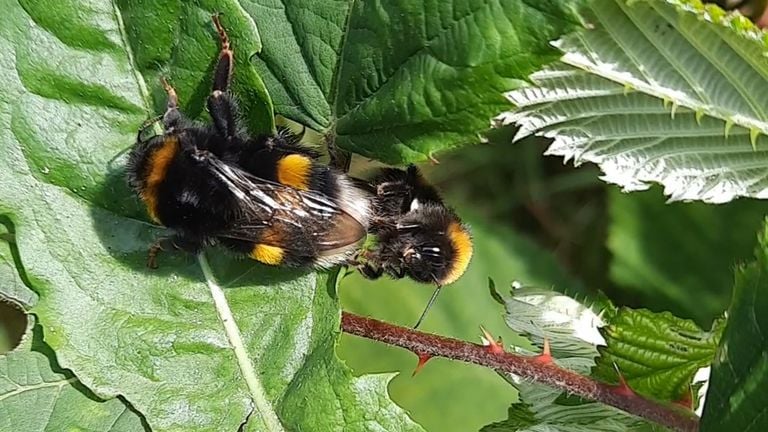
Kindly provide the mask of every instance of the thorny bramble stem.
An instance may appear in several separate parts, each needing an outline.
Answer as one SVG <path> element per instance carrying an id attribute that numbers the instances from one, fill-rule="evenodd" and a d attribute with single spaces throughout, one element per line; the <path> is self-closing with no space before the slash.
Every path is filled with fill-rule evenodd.
<path id="1" fill-rule="evenodd" d="M 408 349 L 422 357 L 442 357 L 472 363 L 515 375 L 557 388 L 583 398 L 600 402 L 681 432 L 698 432 L 698 417 L 692 412 L 670 405 L 664 405 L 644 398 L 631 391 L 628 387 L 617 386 L 599 382 L 593 379 L 559 367 L 553 361 L 543 361 L 536 356 L 526 356 L 505 352 L 493 353 L 485 346 L 422 332 L 345 312 L 342 312 L 341 327 L 344 332 Z"/>

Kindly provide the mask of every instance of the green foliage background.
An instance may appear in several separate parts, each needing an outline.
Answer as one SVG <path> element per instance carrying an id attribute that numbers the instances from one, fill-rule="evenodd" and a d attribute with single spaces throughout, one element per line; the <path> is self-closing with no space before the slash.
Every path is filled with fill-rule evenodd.
<path id="1" fill-rule="evenodd" d="M 441 165 L 423 164 L 424 171 L 445 193 L 448 202 L 472 225 L 477 250 L 467 275 L 444 291 L 422 329 L 476 342 L 481 324 L 510 343 L 530 344 L 508 329 L 501 309 L 487 293 L 488 276 L 505 288 L 512 280 L 591 298 L 603 293 L 619 304 L 671 312 L 708 330 L 730 303 L 734 270 L 753 258 L 756 236 L 768 207 L 763 201 L 744 199 L 717 206 L 694 203 L 666 204 L 660 188 L 627 195 L 601 181 L 596 167 L 573 168 L 541 154 L 548 143 L 535 137 L 511 146 L 512 127 L 492 131 L 486 143 L 440 154 L 475 141 L 493 115 L 509 107 L 499 93 L 517 87 L 528 74 L 558 55 L 546 43 L 576 25 L 567 1 L 437 2 L 420 11 L 409 1 L 391 2 L 376 9 L 373 2 L 317 2 L 308 10 L 293 2 L 180 1 L 70 1 L 50 10 L 41 2 L 21 1 L 0 18 L 0 69 L 9 91 L 0 97 L 3 117 L 0 206 L 0 292 L 13 303 L 0 303 L 0 351 L 16 346 L 21 334 L 28 334 L 16 352 L 0 359 L 0 375 L 11 377 L 1 391 L 12 395 L 16 388 L 32 388 L 28 397 L 51 401 L 51 422 L 72 422 L 66 406 L 95 414 L 83 426 L 98 430 L 134 430 L 148 426 L 136 409 L 154 425 L 174 421 L 147 376 L 174 383 L 161 397 L 196 404 L 197 412 L 228 419 L 225 427 L 237 427 L 249 411 L 247 391 L 227 350 L 210 341 L 222 341 L 197 265 L 185 257 L 167 257 L 169 272 L 150 276 L 142 270 L 144 249 L 156 233 L 127 189 L 119 165 L 120 152 L 130 145 L 135 128 L 149 113 L 162 111 L 164 96 L 156 82 L 161 75 L 171 77 L 190 116 L 205 117 L 203 102 L 216 49 L 209 22 L 210 12 L 224 12 L 239 63 L 234 85 L 253 131 L 273 129 L 273 111 L 335 137 L 339 147 L 358 153 L 352 170 L 360 175 L 371 168 L 370 158 L 392 163 L 438 158 Z M 366 419 L 400 430 L 420 430 L 385 395 L 384 388 L 425 430 L 473 430 L 505 418 L 517 392 L 491 370 L 434 359 L 417 377 L 409 376 L 417 360 L 408 352 L 343 335 L 336 351 L 359 378 L 354 378 L 334 357 L 337 291 L 321 276 L 257 269 L 223 258 L 213 260 L 254 358 L 269 348 L 261 373 L 278 412 L 293 426 L 354 422 L 363 431 Z M 404 281 L 367 281 L 353 274 L 343 279 L 338 291 L 343 308 L 405 325 L 413 324 L 430 294 L 430 288 Z M 765 257 L 758 253 L 758 261 L 740 273 L 735 311 L 749 310 L 745 298 L 763 300 L 756 287 L 764 283 Z M 27 399 L 10 398 L 0 408 L 30 414 Z M 296 345 L 309 360 L 299 368 L 286 367 Z M 467 26 L 476 33 L 448 32 L 438 20 L 452 15 L 450 30 Z M 41 323 L 34 329 L 18 308 L 32 309 Z M 676 382 L 664 397 L 675 398 L 682 384 Z M 750 378 L 718 376 L 715 384 Z M 309 341 L 303 338 L 304 325 L 315 331 Z M 400 372 L 390 383 L 389 377 L 367 373 Z M 89 358 L 81 348 L 95 349 L 99 358 Z M 712 355 L 708 345 L 695 360 Z M 169 335 L 182 337 L 168 349 Z M 293 30 L 296 21 L 306 25 L 301 33 Z M 40 430 L 46 425 L 29 423 L 28 430 Z M 307 55 L 308 45 L 324 56 Z M 404 15 L 415 22 L 391 20 Z M 734 361 L 721 352 L 718 361 Z M 756 334 L 766 326 L 755 321 Z M 115 343 L 113 327 L 122 333 Z M 255 419 L 246 430 L 258 430 Z"/>

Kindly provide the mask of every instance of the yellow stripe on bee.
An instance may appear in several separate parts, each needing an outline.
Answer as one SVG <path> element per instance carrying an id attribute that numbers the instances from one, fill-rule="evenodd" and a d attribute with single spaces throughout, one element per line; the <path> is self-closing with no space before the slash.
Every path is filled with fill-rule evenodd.
<path id="1" fill-rule="evenodd" d="M 462 276 L 469 264 L 473 251 L 472 239 L 468 231 L 459 223 L 454 221 L 450 223 L 447 232 L 448 237 L 452 244 L 454 252 L 454 257 L 446 277 L 439 281 L 439 285 L 446 285 L 452 283 Z"/>
<path id="2" fill-rule="evenodd" d="M 145 183 L 140 195 L 146 206 L 150 217 L 156 222 L 160 223 L 157 213 L 158 198 L 157 197 L 159 185 L 165 180 L 169 166 L 179 151 L 179 144 L 178 137 L 174 136 L 167 136 L 159 148 L 153 151 L 148 162 L 148 172 L 145 178 Z"/>
<path id="3" fill-rule="evenodd" d="M 285 251 L 280 247 L 263 244 L 255 244 L 250 254 L 251 258 L 262 263 L 270 265 L 280 265 L 283 259 Z"/>
<path id="4" fill-rule="evenodd" d="M 277 178 L 280 183 L 301 190 L 307 190 L 309 186 L 310 177 L 312 165 L 312 159 L 303 155 L 295 154 L 291 154 L 280 159 L 277 164 Z"/>

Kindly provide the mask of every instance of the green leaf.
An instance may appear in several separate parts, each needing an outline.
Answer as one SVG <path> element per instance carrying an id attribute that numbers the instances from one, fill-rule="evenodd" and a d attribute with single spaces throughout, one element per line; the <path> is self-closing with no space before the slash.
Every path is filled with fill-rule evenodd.
<path id="1" fill-rule="evenodd" d="M 557 56 L 548 42 L 574 27 L 576 21 L 566 1 L 532 2 L 521 0 L 415 2 L 403 0 L 382 3 L 341 0 L 309 3 L 288 1 L 260 0 L 242 4 L 264 34 L 263 49 L 255 63 L 273 97 L 276 112 L 334 137 L 338 147 L 392 164 L 425 160 L 434 153 L 478 141 L 477 134 L 489 128 L 489 119 L 504 108 L 503 92 L 519 86 L 523 78 Z"/>
<path id="2" fill-rule="evenodd" d="M 594 376 L 605 382 L 619 383 L 616 367 L 633 390 L 648 397 L 658 400 L 671 402 L 683 399 L 690 391 L 694 376 L 698 370 L 711 365 L 717 344 L 722 333 L 722 321 L 710 332 L 703 331 L 691 321 L 678 318 L 669 313 L 656 313 L 646 310 L 634 310 L 622 307 L 618 312 L 601 331 L 607 346 L 599 348 L 600 356 L 593 371 Z"/>
<path id="3" fill-rule="evenodd" d="M 606 181 L 620 185 L 627 191 L 644 190 L 653 182 L 661 183 L 672 200 L 698 200 L 720 203 L 742 196 L 764 198 L 768 196 L 766 141 L 762 135 L 768 134 L 768 89 L 764 84 L 768 76 L 764 55 L 766 47 L 763 35 L 743 18 L 726 17 L 718 8 L 701 8 L 698 1 L 669 0 L 661 1 L 595 0 L 586 15 L 593 29 L 566 37 L 557 44 L 565 53 L 561 63 L 532 75 L 535 87 L 517 89 L 508 95 L 518 110 L 502 117 L 521 126 L 517 139 L 533 134 L 555 138 L 547 153 L 573 159 L 576 165 L 588 160 L 599 165 Z"/>
<path id="4" fill-rule="evenodd" d="M 180 5 L 181 13 L 159 1 L 147 9 L 158 16 L 150 16 L 135 3 L 85 0 L 65 2 L 53 8 L 33 2 L 9 5 L 0 18 L 0 78 L 4 84 L 0 106 L 0 160 L 0 216 L 14 227 L 21 267 L 40 299 L 31 311 L 39 317 L 45 338 L 62 367 L 70 370 L 100 398 L 125 397 L 155 431 L 314 430 L 421 430 L 386 395 L 387 376 L 353 377 L 334 355 L 340 314 L 335 295 L 335 278 L 267 268 L 216 253 L 212 269 L 220 284 L 206 278 L 193 258 L 172 253 L 162 256 L 160 271 L 146 270 L 146 249 L 160 231 L 135 216 L 141 214 L 132 194 L 126 188 L 122 166 L 125 150 L 133 144 L 137 128 L 152 110 L 146 88 L 152 65 L 199 72 L 172 79 L 182 98 L 194 88 L 207 89 L 211 82 L 204 69 L 211 66 L 217 52 L 209 18 L 212 10 L 200 8 L 199 3 Z M 234 36 L 251 37 L 238 28 L 236 12 L 224 19 Z M 209 54 L 201 68 L 197 56 L 190 54 L 199 39 Z M 283 426 L 269 423 L 277 414 Z M 154 35 L 170 35 L 158 42 Z M 138 28 L 146 23 L 152 31 Z M 249 39 L 238 42 L 245 48 Z"/>
<path id="5" fill-rule="evenodd" d="M 757 258 L 756 262 L 740 267 L 736 273 L 733 299 L 727 315 L 728 321 L 713 364 L 712 374 L 702 417 L 701 432 L 711 432 L 729 430 L 756 432 L 768 429 L 768 412 L 765 402 L 768 398 L 768 314 L 764 313 L 768 310 L 768 229 L 764 228 L 759 235 L 759 244 L 756 252 Z"/>
<path id="6" fill-rule="evenodd" d="M 506 321 L 511 329 L 526 336 L 538 347 L 542 347 L 545 338 L 550 341 L 552 355 L 559 366 L 587 376 L 595 363 L 594 359 L 598 354 L 597 345 L 605 343 L 597 328 L 603 324 L 603 319 L 589 307 L 569 297 L 548 290 L 517 285 L 506 298 Z M 567 398 L 558 390 L 528 381 L 513 375 L 506 375 L 507 380 L 519 391 L 520 402 L 526 406 L 513 405 L 509 411 L 516 416 L 509 420 L 510 429 L 499 428 L 507 425 L 495 425 L 498 430 L 536 432 L 540 431 L 573 432 L 604 431 L 608 432 L 645 431 L 654 430 L 655 426 L 612 407 L 598 403 Z M 534 414 L 534 423 L 520 424 L 516 419 L 524 408 Z M 521 348 L 516 348 L 517 352 L 533 354 Z"/>
<path id="7" fill-rule="evenodd" d="M 608 236 L 608 247 L 612 254 L 610 269 L 611 279 L 626 289 L 622 294 L 623 303 L 640 304 L 652 310 L 668 310 L 676 315 L 694 319 L 701 327 L 709 327 L 713 319 L 721 315 L 730 296 L 734 266 L 749 259 L 754 246 L 754 234 L 759 228 L 768 209 L 768 203 L 756 200 L 739 200 L 724 205 L 714 206 L 701 203 L 666 203 L 659 188 L 654 188 L 648 192 L 625 194 L 613 189 L 608 196 L 611 221 Z M 690 301 L 693 295 L 697 301 Z"/>
<path id="8" fill-rule="evenodd" d="M 428 430 L 475 430 L 502 417 L 516 395 L 494 371 L 440 359 L 433 359 L 415 376 L 411 377 L 417 358 L 408 351 L 344 334 L 341 340 L 339 353 L 357 373 L 398 370 L 401 374 L 393 380 L 390 389 L 391 397 L 411 413 L 412 417 Z M 516 333 L 507 330 L 498 304 L 488 293 L 487 286 L 489 275 L 503 287 L 511 280 L 520 279 L 573 292 L 580 292 L 584 288 L 561 268 L 552 256 L 527 239 L 499 225 L 490 225 L 471 215 L 465 219 L 471 225 L 474 243 L 474 256 L 466 272 L 457 282 L 445 287 L 421 327 L 423 331 L 479 342 L 479 324 L 502 337 L 506 343 L 524 342 Z M 383 279 L 371 281 L 354 274 L 342 281 L 341 297 L 344 309 L 411 327 L 424 308 L 431 293 L 431 287 L 409 281 Z"/>
<path id="9" fill-rule="evenodd" d="M 38 352 L 21 352 L 0 356 L 0 410 L 3 414 L 0 418 L 0 429 L 11 431 L 38 432 L 58 430 L 86 430 L 96 432 L 133 432 L 145 430 L 140 418 L 118 399 L 102 401 L 82 392 L 82 387 L 73 376 L 53 371 L 48 358 Z"/>

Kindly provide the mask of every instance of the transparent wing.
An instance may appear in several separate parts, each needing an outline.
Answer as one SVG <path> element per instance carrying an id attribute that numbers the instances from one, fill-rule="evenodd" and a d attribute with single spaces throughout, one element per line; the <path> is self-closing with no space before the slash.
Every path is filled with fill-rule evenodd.
<path id="1" fill-rule="evenodd" d="M 317 192 L 301 190 L 257 177 L 236 167 L 227 164 L 215 158 L 210 158 L 213 173 L 223 181 L 240 203 L 240 215 L 221 237 L 250 241 L 257 239 L 259 243 L 289 248 L 294 245 L 305 247 L 309 244 L 313 245 L 321 255 L 342 249 L 363 240 L 366 235 L 366 224 L 343 210 L 342 206 L 331 198 Z"/>

